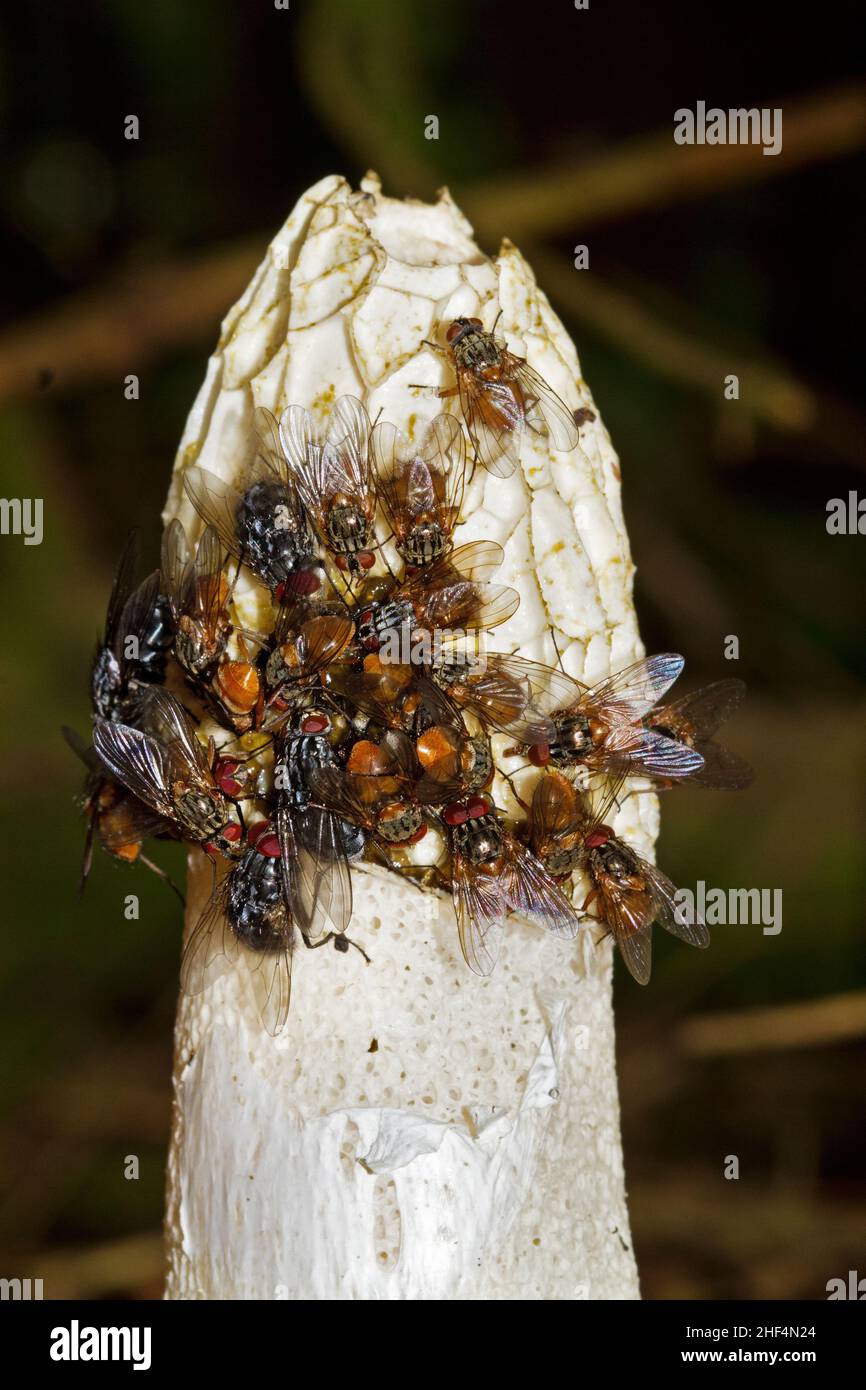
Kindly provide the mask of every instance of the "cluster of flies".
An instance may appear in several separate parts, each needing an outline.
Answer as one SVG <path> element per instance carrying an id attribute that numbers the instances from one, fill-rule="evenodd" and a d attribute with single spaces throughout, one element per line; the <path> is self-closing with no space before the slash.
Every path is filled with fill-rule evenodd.
<path id="1" fill-rule="evenodd" d="M 456 632 L 475 638 L 505 622 L 518 609 L 518 593 L 491 578 L 504 556 L 493 541 L 457 542 L 468 459 L 503 478 L 515 470 L 525 429 L 544 437 L 559 451 L 576 449 L 586 412 L 572 412 L 542 379 L 473 318 L 451 322 L 444 334 L 457 381 L 438 394 L 458 397 L 463 420 L 441 413 L 414 443 L 384 420 L 372 426 L 362 404 L 350 396 L 337 400 L 324 431 L 302 407 L 290 406 L 278 421 L 259 408 L 256 452 L 230 483 L 199 466 L 187 468 L 183 485 L 205 527 L 194 545 L 178 519 L 164 533 L 160 568 L 137 584 L 135 545 L 130 541 L 119 566 L 92 672 L 93 742 L 65 734 L 87 766 L 85 877 L 95 838 L 118 861 L 152 863 L 142 855 L 146 837 L 179 839 L 202 848 L 224 870 L 189 938 L 182 961 L 183 988 L 198 993 L 238 958 L 246 963 L 264 1026 L 276 1034 L 287 1020 L 293 944 L 351 946 L 352 863 L 368 858 L 427 885 L 451 889 L 464 958 L 481 975 L 495 967 L 504 920 L 512 911 L 564 939 L 574 938 L 582 921 L 592 920 L 612 932 L 629 972 L 643 984 L 649 979 L 654 922 L 696 947 L 709 942 L 704 923 L 676 905 L 674 884 L 614 833 L 609 823 L 630 778 L 647 788 L 742 786 L 750 779 L 748 766 L 714 739 L 717 727 L 743 697 L 742 682 L 728 680 L 674 701 L 664 700 L 684 663 L 676 654 L 653 655 L 589 688 L 559 669 L 509 654 L 414 640 Z M 270 631 L 253 633 L 237 624 L 233 597 L 242 568 L 272 595 Z M 506 816 L 490 794 L 497 771 L 511 783 L 520 814 Z M 540 770 L 529 802 L 522 799 L 511 779 L 520 764 Z M 401 562 L 399 575 L 385 562 L 375 527 L 380 514 Z M 415 848 L 433 826 L 440 850 L 433 863 L 419 864 Z M 385 659 L 397 632 L 411 635 L 412 660 Z M 581 872 L 589 890 L 579 907 L 572 904 L 571 878 Z"/>

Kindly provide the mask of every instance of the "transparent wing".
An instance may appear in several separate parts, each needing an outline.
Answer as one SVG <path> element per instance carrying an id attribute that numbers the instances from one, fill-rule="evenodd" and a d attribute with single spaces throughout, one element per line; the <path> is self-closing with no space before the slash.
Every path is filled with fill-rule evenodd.
<path id="1" fill-rule="evenodd" d="M 352 912 L 352 888 L 349 866 L 340 832 L 340 818 L 332 812 L 316 806 L 294 814 L 293 821 L 298 850 L 299 889 L 301 910 L 298 916 L 299 925 L 316 923 L 323 917 L 329 920 L 333 931 L 338 934 L 344 933 L 350 923 Z"/>
<path id="2" fill-rule="evenodd" d="M 569 833 L 575 829 L 583 818 L 577 791 L 571 782 L 557 771 L 548 771 L 539 779 L 534 790 L 530 813 L 530 831 L 532 844 L 538 846 L 550 837 Z"/>
<path id="3" fill-rule="evenodd" d="M 648 984 L 651 975 L 652 953 L 652 923 L 657 907 L 653 895 L 620 888 L 607 879 L 595 882 L 599 905 L 598 917 L 609 929 L 613 935 L 622 958 L 629 972 L 639 984 Z"/>
<path id="4" fill-rule="evenodd" d="M 720 726 L 743 702 L 747 690 L 746 683 L 736 677 L 718 682 L 685 695 L 654 710 L 650 722 L 655 729 L 664 726 L 666 718 L 670 719 L 670 731 L 675 737 L 679 721 L 684 720 L 694 727 L 700 737 L 708 738 L 715 734 Z"/>
<path id="5" fill-rule="evenodd" d="M 209 632 L 214 629 L 224 610 L 227 599 L 226 589 L 222 579 L 224 555 L 216 530 L 208 524 L 201 537 L 196 550 L 194 566 L 196 613 Z"/>
<path id="6" fill-rule="evenodd" d="M 171 794 L 172 768 L 168 750 L 159 740 L 134 728 L 98 719 L 94 722 L 93 741 L 95 750 L 100 760 L 111 776 L 161 815 L 173 818 L 173 804 Z"/>
<path id="7" fill-rule="evenodd" d="M 479 461 L 488 472 L 498 477 L 510 477 L 514 472 L 518 463 L 523 430 L 523 416 L 511 385 L 502 381 L 486 381 L 470 370 L 457 368 L 457 379 L 460 402 L 469 437 Z"/>
<path id="8" fill-rule="evenodd" d="M 687 944 L 700 948 L 707 948 L 710 943 L 709 931 L 699 913 L 686 902 L 678 905 L 676 901 L 677 890 L 674 884 L 655 866 L 641 859 L 641 868 L 649 885 L 656 904 L 656 920 L 661 927 Z"/>
<path id="9" fill-rule="evenodd" d="M 326 448 L 328 466 L 334 470 L 333 480 L 337 490 L 343 489 L 358 496 L 364 496 L 369 491 L 369 452 L 370 422 L 365 408 L 357 398 L 343 395 L 335 404 L 328 427 Z"/>
<path id="10" fill-rule="evenodd" d="M 342 769 L 332 767 L 312 768 L 309 774 L 308 783 L 312 797 L 320 806 L 355 824 L 364 825 L 368 823 L 370 818 L 367 807 L 355 791 L 352 782 L 360 774 L 353 774 L 352 781 Z M 372 785 L 378 780 L 375 776 L 363 779 Z"/>
<path id="11" fill-rule="evenodd" d="M 158 571 L 154 571 L 135 588 L 128 598 L 116 626 L 113 646 L 113 650 L 122 670 L 126 670 L 133 658 L 128 658 L 125 654 L 126 639 L 130 636 L 140 637 L 149 627 L 154 609 L 158 599 L 160 576 Z"/>
<path id="12" fill-rule="evenodd" d="M 754 779 L 754 771 L 749 763 L 737 753 L 724 746 L 711 741 L 700 745 L 705 765 L 689 778 L 690 784 L 709 789 L 724 790 L 740 790 L 750 785 Z"/>
<path id="13" fill-rule="evenodd" d="M 629 720 L 641 719 L 658 702 L 678 677 L 684 667 L 684 658 L 675 653 L 665 653 L 641 659 L 597 684 L 584 697 L 584 704 L 601 706 L 608 712 Z"/>
<path id="14" fill-rule="evenodd" d="M 151 687 L 144 691 L 141 722 L 143 728 L 165 746 L 171 767 L 177 768 L 196 782 L 213 785 L 206 750 L 196 736 L 195 726 L 185 708 L 171 692 L 159 687 Z"/>
<path id="15" fill-rule="evenodd" d="M 191 551 L 184 527 L 178 519 L 174 517 L 165 529 L 162 539 L 160 573 L 160 590 L 168 600 L 175 617 L 188 609 L 193 571 Z"/>
<path id="16" fill-rule="evenodd" d="M 103 644 L 115 650 L 115 638 L 122 613 L 133 588 L 134 577 L 137 569 L 139 552 L 138 533 L 134 529 L 128 537 L 121 555 L 114 578 L 107 611 Z"/>
<path id="17" fill-rule="evenodd" d="M 605 770 L 613 774 L 620 772 L 626 775 L 666 779 L 679 779 L 699 774 L 704 765 L 703 756 L 696 750 L 674 740 L 634 725 L 615 726 L 604 745 L 601 756 Z"/>
<path id="18" fill-rule="evenodd" d="M 526 848 L 509 835 L 506 840 L 505 863 L 500 881 L 502 892 L 511 910 L 563 939 L 574 939 L 579 926 L 578 918 L 571 904 L 539 862 Z"/>
<path id="19" fill-rule="evenodd" d="M 329 665 L 339 657 L 355 636 L 355 626 L 351 618 L 332 615 L 321 615 L 310 620 L 301 627 L 298 638 L 299 676 L 308 676 Z"/>
<path id="20" fill-rule="evenodd" d="M 226 910 L 231 883 L 231 874 L 235 870 L 230 870 L 215 887 L 188 939 L 182 955 L 180 976 L 182 990 L 189 995 L 197 995 L 205 990 L 224 974 L 240 953 L 240 944 L 226 917 Z"/>
<path id="21" fill-rule="evenodd" d="M 490 630 L 509 620 L 519 608 L 520 597 L 517 591 L 509 587 L 461 580 L 444 588 L 429 593 L 423 604 L 423 622 L 430 629 L 473 631 L 471 630 Z"/>
<path id="22" fill-rule="evenodd" d="M 526 424 L 536 433 L 549 437 L 552 446 L 556 451 L 569 452 L 579 444 L 579 432 L 571 410 L 535 370 L 521 359 L 503 350 L 501 355 L 503 376 L 518 386 Z"/>
<path id="23" fill-rule="evenodd" d="M 452 894 L 462 952 L 467 963 L 474 972 L 483 976 L 491 975 L 496 965 L 500 950 L 502 929 L 507 910 L 498 881 L 473 869 L 456 856 L 452 860 Z"/>
<path id="24" fill-rule="evenodd" d="M 323 500 L 325 496 L 326 464 L 318 428 L 310 413 L 301 406 L 290 406 L 282 415 L 279 427 L 279 435 L 284 454 L 305 506 L 314 516 L 320 516 Z"/>
<path id="25" fill-rule="evenodd" d="M 186 470 L 183 480 L 186 493 L 201 518 L 215 530 L 225 549 L 238 558 L 242 558 L 242 547 L 237 534 L 237 517 L 243 502 L 242 494 L 234 487 L 208 470 L 196 465 Z"/>
<path id="26" fill-rule="evenodd" d="M 286 460 L 282 449 L 279 427 L 273 414 L 264 407 L 256 407 L 253 416 L 253 423 L 257 438 L 258 455 L 263 458 L 275 474 L 286 480 L 287 476 Z"/>
<path id="27" fill-rule="evenodd" d="M 440 582 L 449 582 L 456 574 L 467 580 L 477 581 L 489 579 L 502 564 L 505 552 L 497 542 L 482 540 L 476 540 L 457 547 L 447 556 L 438 561 L 427 569 L 424 581 L 429 587 L 434 587 Z"/>
<path id="28" fill-rule="evenodd" d="M 289 1012 L 291 992 L 292 945 L 292 929 L 289 925 L 285 946 L 277 950 L 265 952 L 255 952 L 243 948 L 242 957 L 247 968 L 254 996 L 263 1025 L 270 1035 L 277 1036 L 285 1026 Z"/>
<path id="29" fill-rule="evenodd" d="M 453 669 L 454 681 L 448 688 L 452 698 L 486 724 L 527 744 L 549 741 L 555 730 L 550 716 L 554 710 L 578 704 L 585 689 L 570 677 L 553 668 L 515 655 L 488 653 L 484 658 L 474 658 L 462 671 L 458 662 Z"/>

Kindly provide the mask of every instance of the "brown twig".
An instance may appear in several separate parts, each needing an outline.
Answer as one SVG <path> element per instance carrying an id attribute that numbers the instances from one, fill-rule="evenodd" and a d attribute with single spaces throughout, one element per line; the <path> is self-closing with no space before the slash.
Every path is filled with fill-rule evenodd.
<path id="1" fill-rule="evenodd" d="M 866 991 L 855 991 L 822 999 L 763 1009 L 715 1013 L 686 1020 L 678 1031 L 678 1041 L 685 1052 L 695 1056 L 722 1056 L 754 1051 L 773 1051 L 826 1046 L 864 1036 L 866 1032 Z"/>

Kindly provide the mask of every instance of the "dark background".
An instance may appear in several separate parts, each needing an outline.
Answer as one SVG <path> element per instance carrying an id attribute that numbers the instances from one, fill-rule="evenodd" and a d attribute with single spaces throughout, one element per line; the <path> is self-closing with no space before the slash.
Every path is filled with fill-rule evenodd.
<path id="1" fill-rule="evenodd" d="M 728 737 L 759 771 L 747 794 L 674 793 L 665 800 L 659 862 L 682 883 L 784 889 L 784 931 L 771 938 L 755 927 L 720 928 L 707 955 L 658 940 L 653 984 L 643 991 L 618 971 L 616 987 L 626 1164 L 636 1249 L 646 1297 L 824 1298 L 827 1279 L 866 1268 L 862 1080 L 866 1055 L 866 945 L 863 932 L 864 536 L 827 536 L 826 501 L 865 486 L 861 387 L 866 104 L 856 6 L 739 4 L 554 3 L 326 0 L 236 4 L 80 0 L 72 6 L 7 6 L 0 24 L 0 129 L 2 133 L 0 416 L 1 494 L 45 498 L 44 545 L 2 537 L 4 853 L 0 1275 L 44 1277 L 47 1293 L 152 1297 L 161 1290 L 160 1228 L 180 921 L 174 900 L 148 873 L 126 874 L 99 855 L 83 903 L 74 896 L 82 833 L 74 805 L 80 774 L 57 732 L 62 721 L 86 728 L 88 665 L 122 538 L 136 524 L 154 561 L 171 459 L 221 319 L 299 194 L 326 173 L 379 170 L 388 193 L 428 196 L 447 181 L 491 254 L 504 234 L 519 243 L 578 343 L 585 373 L 622 459 L 626 513 L 638 569 L 636 596 L 647 648 L 683 651 L 689 685 L 741 674 L 752 690 Z M 771 159 L 755 148 L 675 146 L 672 112 L 696 104 L 783 107 L 784 152 Z M 122 899 L 140 893 L 141 921 L 124 921 Z M 574 244 L 590 246 L 590 271 L 572 269 Z M 740 401 L 723 399 L 723 377 L 739 373 Z M 123 1180 L 124 1155 L 141 1157 L 141 1179 Z M 123 378 L 140 374 L 141 400 L 124 400 Z M 740 637 L 740 661 L 723 659 L 725 635 Z M 180 852 L 161 846 L 155 856 L 182 873 Z M 440 117 L 439 141 L 422 138 L 427 114 Z M 140 140 L 124 140 L 126 115 L 140 117 Z M 737 1183 L 722 1177 L 729 1154 L 741 1161 Z"/>

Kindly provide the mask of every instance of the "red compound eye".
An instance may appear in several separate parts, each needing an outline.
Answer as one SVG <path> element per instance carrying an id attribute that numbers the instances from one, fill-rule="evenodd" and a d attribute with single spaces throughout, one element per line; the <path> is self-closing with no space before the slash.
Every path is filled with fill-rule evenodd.
<path id="1" fill-rule="evenodd" d="M 255 822 L 250 825 L 248 831 L 248 841 L 252 846 L 256 846 L 260 838 L 269 826 L 269 822 L 263 819 Z"/>
<path id="2" fill-rule="evenodd" d="M 372 569 L 375 564 L 375 555 L 369 551 L 360 551 L 357 556 L 358 563 L 361 569 L 366 570 Z"/>
<path id="3" fill-rule="evenodd" d="M 349 565 L 347 557 L 343 555 L 336 556 L 335 562 L 338 569 L 343 573 L 347 572 Z"/>
<path id="4" fill-rule="evenodd" d="M 408 845 L 413 845 L 417 843 L 427 834 L 428 828 L 426 823 L 420 826 L 416 832 L 405 841 L 401 843 Z"/>
<path id="5" fill-rule="evenodd" d="M 451 343 L 461 333 L 461 325 L 456 321 L 451 323 L 446 332 L 446 342 Z"/>
<path id="6" fill-rule="evenodd" d="M 280 857 L 281 851 L 278 836 L 272 832 L 260 835 L 256 843 L 256 848 L 258 852 L 267 857 L 276 858 Z"/>
<path id="7" fill-rule="evenodd" d="M 302 570 L 294 571 L 278 588 L 275 595 L 281 603 L 286 592 L 298 595 L 310 595 L 320 588 L 321 582 L 319 575 L 313 570 Z"/>
<path id="8" fill-rule="evenodd" d="M 488 802 L 482 797 L 473 797 L 468 804 L 468 819 L 482 817 L 488 814 L 489 808 Z"/>
<path id="9" fill-rule="evenodd" d="M 530 748 L 528 756 L 531 763 L 538 767 L 544 767 L 550 762 L 550 746 L 546 743 L 539 743 Z"/>
<path id="10" fill-rule="evenodd" d="M 465 823 L 469 818 L 469 812 L 466 806 L 458 804 L 454 804 L 447 807 L 443 813 L 443 819 L 448 826 L 456 826 Z"/>
<path id="11" fill-rule="evenodd" d="M 614 833 L 609 827 L 603 826 L 587 835 L 585 842 L 586 846 L 591 849 L 600 847 L 607 843 Z"/>
<path id="12" fill-rule="evenodd" d="M 220 838 L 231 843 L 238 842 L 241 838 L 241 828 L 239 824 L 232 822 L 226 825 L 220 832 Z"/>
<path id="13" fill-rule="evenodd" d="M 322 715 L 310 715 L 303 720 L 301 727 L 303 733 L 312 735 L 324 733 L 329 726 L 329 722 L 326 716 Z"/>

